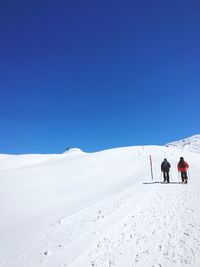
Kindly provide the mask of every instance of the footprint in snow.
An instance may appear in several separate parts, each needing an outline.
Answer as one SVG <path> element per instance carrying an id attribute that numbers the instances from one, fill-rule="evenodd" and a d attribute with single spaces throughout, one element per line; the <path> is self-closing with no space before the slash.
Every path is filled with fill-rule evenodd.
<path id="1" fill-rule="evenodd" d="M 184 231 L 184 235 L 189 236 L 190 236 L 190 234 L 185 232 Z"/>
<path id="2" fill-rule="evenodd" d="M 46 256 L 50 256 L 52 254 L 50 250 L 48 250 L 44 252 L 45 257 Z"/>
<path id="3" fill-rule="evenodd" d="M 58 224 L 63 225 L 64 221 L 63 223 L 63 220 L 59 220 L 58 223 Z"/>

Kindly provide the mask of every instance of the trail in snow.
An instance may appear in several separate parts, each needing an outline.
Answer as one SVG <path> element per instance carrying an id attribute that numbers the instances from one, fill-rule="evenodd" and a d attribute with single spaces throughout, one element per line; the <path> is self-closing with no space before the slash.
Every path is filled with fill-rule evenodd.
<path id="1" fill-rule="evenodd" d="M 1 266 L 58 266 L 68 266 L 72 267 L 93 266 L 103 267 L 120 266 L 184 266 L 188 264 L 200 264 L 200 198 L 199 193 L 192 185 L 148 183 L 144 183 L 124 191 L 96 204 L 86 208 L 69 217 L 60 218 L 57 222 L 51 225 L 37 236 L 38 245 L 29 247 L 23 246 L 21 250 L 17 251 L 15 255 L 1 262 Z M 147 196 L 143 196 L 145 190 Z"/>
<path id="2" fill-rule="evenodd" d="M 121 219 L 119 224 L 114 226 L 114 230 L 110 231 L 93 246 L 84 253 L 70 265 L 70 267 L 87 266 L 100 266 L 102 267 L 119 266 L 184 266 L 190 264 L 199 266 L 200 262 L 200 197 L 199 192 L 195 192 L 195 189 L 189 185 L 185 187 L 183 184 L 179 186 L 171 184 L 172 185 L 156 185 L 157 189 L 143 204 L 138 210 L 129 210 L 129 214 Z"/>

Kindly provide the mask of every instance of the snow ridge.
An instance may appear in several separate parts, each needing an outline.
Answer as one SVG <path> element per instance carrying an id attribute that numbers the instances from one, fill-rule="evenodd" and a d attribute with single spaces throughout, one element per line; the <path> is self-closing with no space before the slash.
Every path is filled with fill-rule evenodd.
<path id="1" fill-rule="evenodd" d="M 77 148 L 67 148 L 64 152 L 63 154 L 69 154 L 67 155 L 71 154 L 75 154 L 73 155 L 78 154 L 83 154 L 84 153 L 81 149 Z"/>
<path id="2" fill-rule="evenodd" d="M 191 152 L 200 153 L 200 134 L 199 134 L 189 137 L 182 140 L 172 142 L 167 144 L 166 146 L 169 147 L 175 147 L 182 150 L 183 151 L 187 151 Z"/>

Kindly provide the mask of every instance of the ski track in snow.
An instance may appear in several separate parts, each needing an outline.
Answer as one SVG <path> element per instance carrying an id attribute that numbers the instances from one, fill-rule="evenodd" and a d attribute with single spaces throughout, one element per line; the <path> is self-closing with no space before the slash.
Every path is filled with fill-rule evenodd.
<path id="1" fill-rule="evenodd" d="M 192 185 L 170 184 L 142 184 L 119 193 L 105 200 L 84 209 L 71 216 L 62 218 L 50 226 L 38 235 L 36 245 L 30 247 L 30 241 L 8 258 L 0 263 L 1 267 L 22 266 L 57 266 L 62 267 L 66 266 L 75 267 L 84 266 L 99 267 L 124 266 L 128 267 L 139 266 L 150 266 L 154 267 L 161 266 L 200 266 L 200 198 L 199 194 Z M 140 187 L 145 187 L 147 193 L 145 197 L 140 192 Z M 160 205 L 156 205 L 157 201 Z"/>
<path id="2" fill-rule="evenodd" d="M 170 185 L 166 185 L 167 190 L 163 191 L 159 185 L 158 189 L 149 201 L 145 203 L 145 208 L 138 211 L 130 213 L 127 217 L 123 218 L 121 223 L 111 232 L 98 241 L 94 247 L 89 249 L 85 254 L 80 256 L 70 267 L 85 266 L 99 266 L 103 267 L 120 266 L 150 266 L 154 267 L 159 266 L 183 266 L 188 265 L 199 266 L 200 262 L 200 227 L 199 222 L 200 216 L 199 193 L 194 191 L 194 187 L 191 191 L 190 186 L 175 187 L 179 194 L 175 194 L 174 190 L 171 191 Z M 187 203 L 191 203 L 191 196 L 195 207 L 199 207 L 197 211 Z M 155 202 L 160 202 L 159 206 L 155 205 Z M 197 212 L 198 214 L 198 221 L 197 218 Z"/>

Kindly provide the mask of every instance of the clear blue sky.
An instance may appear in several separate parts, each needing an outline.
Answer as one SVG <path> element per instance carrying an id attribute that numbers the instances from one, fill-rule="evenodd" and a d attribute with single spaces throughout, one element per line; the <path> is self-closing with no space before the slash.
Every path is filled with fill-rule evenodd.
<path id="1" fill-rule="evenodd" d="M 0 153 L 48 153 L 61 152 L 67 147 L 79 147 L 85 151 L 95 151 L 114 147 L 147 144 L 164 144 L 170 141 L 183 138 L 200 132 L 200 4 L 199 0 L 180 0 L 156 1 L 142 0 L 88 1 L 64 0 L 32 1 L 13 0 L 9 1 L 1 1 L 0 14 Z"/>

